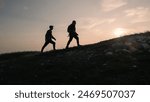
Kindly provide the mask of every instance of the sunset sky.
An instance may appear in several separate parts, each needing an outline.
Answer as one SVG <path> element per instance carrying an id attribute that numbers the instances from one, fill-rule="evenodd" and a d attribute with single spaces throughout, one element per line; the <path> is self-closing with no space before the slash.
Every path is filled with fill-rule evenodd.
<path id="1" fill-rule="evenodd" d="M 66 44 L 68 40 L 67 26 L 73 21 L 71 20 L 77 20 L 77 32 L 79 35 L 81 45 L 89 44 L 94 43 L 113 38 L 137 32 L 142 32 L 150 30 L 150 0 L 0 0 L 0 53 L 12 52 L 25 51 L 40 51 L 41 48 L 44 42 L 44 37 L 49 25 L 54 25 L 53 34 L 57 40 L 56 48 L 58 49 L 65 48 Z M 50 45 L 44 50 L 52 50 L 52 45 Z M 70 46 L 77 46 L 74 39 Z"/>

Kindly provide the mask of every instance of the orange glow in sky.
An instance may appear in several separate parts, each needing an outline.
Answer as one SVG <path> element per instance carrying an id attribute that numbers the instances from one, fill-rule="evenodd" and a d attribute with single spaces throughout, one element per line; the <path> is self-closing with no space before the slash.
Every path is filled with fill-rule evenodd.
<path id="1" fill-rule="evenodd" d="M 127 32 L 127 30 L 123 28 L 117 28 L 115 29 L 114 30 L 114 34 L 116 37 L 120 37 L 125 35 Z"/>
<path id="2" fill-rule="evenodd" d="M 127 34 L 132 34 L 138 32 L 142 32 L 150 30 L 150 0 L 0 0 L 0 53 L 12 52 L 21 51 L 40 51 L 44 41 L 45 34 L 48 29 L 49 25 L 54 25 L 53 34 L 57 40 L 56 41 L 56 48 L 59 49 L 65 48 L 66 44 L 68 40 L 67 26 L 73 21 L 71 20 L 77 20 L 77 32 L 79 35 L 81 45 L 89 44 L 98 42 L 126 35 Z M 70 46 L 76 46 L 76 42 L 74 39 Z M 52 45 L 49 45 L 45 50 L 52 50 Z"/>

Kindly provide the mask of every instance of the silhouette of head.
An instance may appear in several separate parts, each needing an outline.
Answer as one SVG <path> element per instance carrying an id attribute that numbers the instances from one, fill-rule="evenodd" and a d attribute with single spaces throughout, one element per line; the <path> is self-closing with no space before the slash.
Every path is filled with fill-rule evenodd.
<path id="1" fill-rule="evenodd" d="M 54 30 L 53 29 L 54 26 L 51 25 L 49 26 L 50 30 Z"/>
<path id="2" fill-rule="evenodd" d="M 75 25 L 76 23 L 75 19 L 74 21 L 73 19 L 72 24 Z"/>

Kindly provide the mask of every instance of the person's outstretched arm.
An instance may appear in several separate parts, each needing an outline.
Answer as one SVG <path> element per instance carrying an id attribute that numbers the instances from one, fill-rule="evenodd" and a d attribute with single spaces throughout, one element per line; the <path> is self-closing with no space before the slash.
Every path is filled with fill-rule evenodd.
<path id="1" fill-rule="evenodd" d="M 56 40 L 56 39 L 52 34 L 52 39 Z"/>

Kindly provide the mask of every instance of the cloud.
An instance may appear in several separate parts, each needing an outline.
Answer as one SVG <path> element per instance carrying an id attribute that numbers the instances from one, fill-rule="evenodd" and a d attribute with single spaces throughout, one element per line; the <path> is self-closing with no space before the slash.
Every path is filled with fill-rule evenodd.
<path id="1" fill-rule="evenodd" d="M 103 34 L 107 34 L 105 33 L 110 34 L 110 30 L 107 30 L 112 27 L 113 23 L 114 24 L 117 19 L 115 18 L 103 18 L 91 17 L 89 18 L 83 18 L 78 21 L 80 21 L 79 26 L 79 30 L 81 34 L 96 34 L 94 35 L 100 37 L 102 33 Z M 106 38 L 109 36 L 104 35 L 102 39 Z M 109 26 L 110 24 L 111 26 Z M 96 39 L 98 39 L 97 37 Z"/>
<path id="2" fill-rule="evenodd" d="M 88 29 L 92 29 L 104 24 L 110 24 L 116 21 L 116 18 L 107 18 L 101 19 L 103 18 L 96 18 L 93 17 L 89 18 L 84 18 L 79 21 L 82 21 L 81 24 L 83 28 Z"/>
<path id="3" fill-rule="evenodd" d="M 25 6 L 22 8 L 25 10 L 29 10 L 29 7 Z"/>
<path id="4" fill-rule="evenodd" d="M 101 7 L 102 11 L 108 12 L 114 10 L 123 6 L 127 4 L 126 0 L 102 0 L 101 3 Z"/>
<path id="5" fill-rule="evenodd" d="M 137 23 L 150 21 L 149 17 L 150 19 L 150 13 L 149 15 L 150 9 L 146 7 L 138 7 L 136 8 L 125 10 L 126 16 L 127 17 L 131 18 L 133 20 L 130 22 L 135 23 Z"/>

